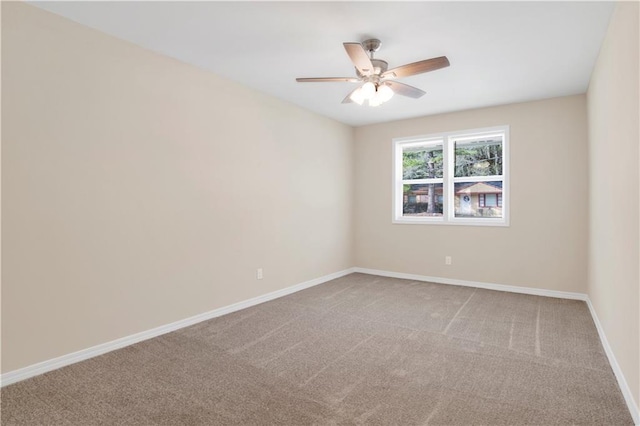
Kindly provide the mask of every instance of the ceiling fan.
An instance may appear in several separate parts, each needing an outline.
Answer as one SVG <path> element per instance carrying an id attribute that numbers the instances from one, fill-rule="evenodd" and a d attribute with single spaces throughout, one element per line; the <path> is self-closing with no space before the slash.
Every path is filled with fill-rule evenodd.
<path id="1" fill-rule="evenodd" d="M 437 57 L 412 63 L 389 69 L 386 61 L 379 59 L 374 59 L 373 54 L 380 49 L 381 41 L 377 39 L 368 39 L 361 43 L 351 42 L 343 43 L 346 51 L 356 69 L 356 77 L 297 78 L 296 82 L 342 82 L 363 83 L 346 96 L 341 103 L 349 103 L 354 102 L 360 105 L 367 101 L 370 106 L 378 106 L 387 101 L 395 94 L 418 99 L 426 93 L 420 89 L 391 79 L 410 76 L 435 70 L 450 66 L 449 61 L 446 56 Z"/>

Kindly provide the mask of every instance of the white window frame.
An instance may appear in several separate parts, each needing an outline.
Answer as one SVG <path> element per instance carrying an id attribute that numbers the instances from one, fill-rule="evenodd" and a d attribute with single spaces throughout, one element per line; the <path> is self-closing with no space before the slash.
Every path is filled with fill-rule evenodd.
<path id="1" fill-rule="evenodd" d="M 392 223 L 399 224 L 467 225 L 474 226 L 509 226 L 510 197 L 509 192 L 509 125 L 449 132 L 404 138 L 396 138 L 392 140 L 393 160 L 392 187 Z M 432 144 L 442 144 L 443 150 L 443 178 L 410 180 L 414 184 L 443 183 L 443 215 L 439 217 L 406 217 L 402 216 L 403 208 L 403 186 L 406 182 L 402 178 L 402 171 L 403 147 L 414 145 L 422 146 Z M 503 159 L 501 176 L 489 176 L 455 177 L 455 159 L 454 150 L 455 142 L 493 136 L 501 135 L 502 139 L 502 151 Z M 502 181 L 502 218 L 465 218 L 455 217 L 455 204 L 454 183 L 459 182 L 484 182 L 487 181 Z"/>

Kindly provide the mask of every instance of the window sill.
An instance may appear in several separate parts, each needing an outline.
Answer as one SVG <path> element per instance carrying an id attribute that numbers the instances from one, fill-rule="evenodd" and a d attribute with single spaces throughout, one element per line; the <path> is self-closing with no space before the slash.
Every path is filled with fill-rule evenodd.
<path id="1" fill-rule="evenodd" d="M 403 219 L 394 218 L 391 224 L 410 225 L 442 225 L 465 226 L 480 226 L 503 227 L 508 227 L 510 226 L 509 222 L 503 219 L 497 220 L 488 219 L 476 220 L 470 220 L 466 219 L 462 220 L 452 220 L 446 221 L 441 218 L 431 218 L 427 219 L 423 218 L 417 219 L 413 219 L 401 218 Z"/>

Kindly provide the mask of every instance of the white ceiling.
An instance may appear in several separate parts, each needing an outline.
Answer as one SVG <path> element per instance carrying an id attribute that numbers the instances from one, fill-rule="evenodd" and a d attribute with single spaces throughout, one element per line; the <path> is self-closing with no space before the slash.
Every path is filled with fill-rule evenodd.
<path id="1" fill-rule="evenodd" d="M 614 4 L 609 2 L 182 2 L 36 2 L 32 4 L 143 47 L 192 64 L 339 121 L 355 126 L 438 113 L 575 94 L 585 92 Z M 447 55 L 452 65 L 448 68 L 400 80 L 424 90 L 428 93 L 418 100 L 397 96 L 378 108 L 340 103 L 355 86 L 351 83 L 295 83 L 297 77 L 353 76 L 355 71 L 342 46 L 342 42 L 357 42 L 373 37 L 381 39 L 383 44 L 376 57 L 387 60 L 390 68 L 428 58 Z"/>

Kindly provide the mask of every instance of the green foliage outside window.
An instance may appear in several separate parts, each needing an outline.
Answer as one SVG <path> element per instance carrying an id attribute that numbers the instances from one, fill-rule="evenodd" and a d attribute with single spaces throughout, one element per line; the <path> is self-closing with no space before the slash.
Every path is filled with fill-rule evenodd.
<path id="1" fill-rule="evenodd" d="M 403 150 L 403 179 L 443 178 L 443 152 L 441 147 L 434 149 L 427 149 L 423 148 L 412 150 Z"/>
<path id="2" fill-rule="evenodd" d="M 456 143 L 455 154 L 455 177 L 478 176 L 487 176 L 502 175 L 502 144 L 489 141 L 490 142 Z"/>

